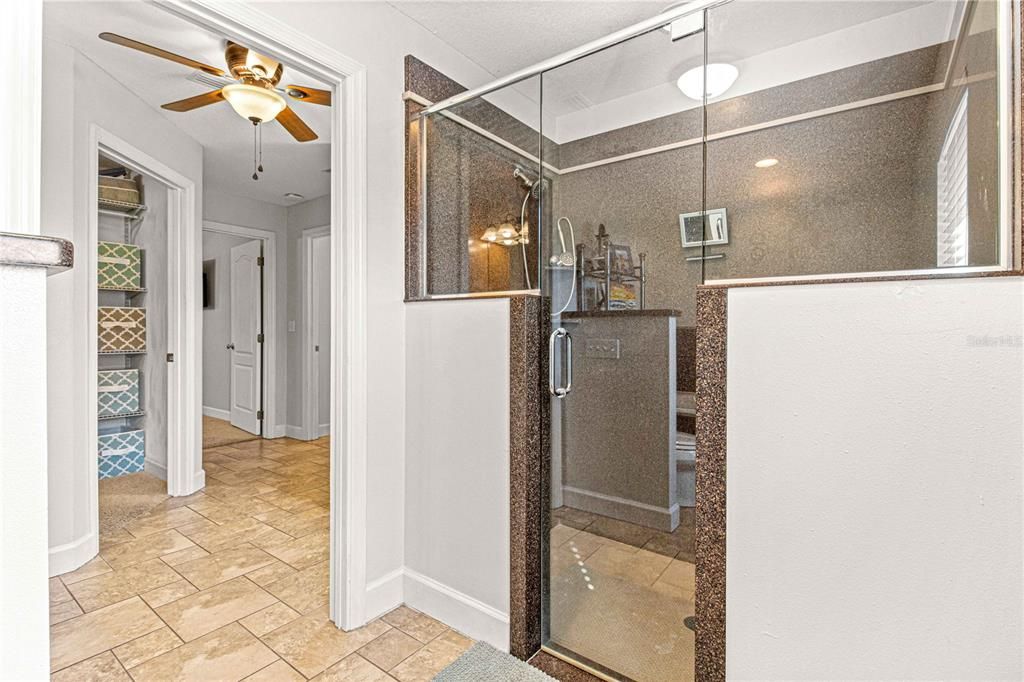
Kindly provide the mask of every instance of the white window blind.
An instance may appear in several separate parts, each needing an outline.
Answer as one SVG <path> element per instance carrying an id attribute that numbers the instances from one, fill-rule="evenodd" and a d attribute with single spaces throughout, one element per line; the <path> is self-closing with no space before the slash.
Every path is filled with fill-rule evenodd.
<path id="1" fill-rule="evenodd" d="M 968 266 L 968 238 L 969 230 L 968 207 L 968 158 L 967 93 L 965 92 L 956 109 L 946 134 L 937 165 L 937 267 Z"/>

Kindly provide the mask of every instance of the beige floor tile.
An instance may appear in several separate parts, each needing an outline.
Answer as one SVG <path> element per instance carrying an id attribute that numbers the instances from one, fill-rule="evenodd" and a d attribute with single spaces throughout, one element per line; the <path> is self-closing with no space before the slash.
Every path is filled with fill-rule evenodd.
<path id="1" fill-rule="evenodd" d="M 329 571 L 328 562 L 323 562 L 271 583 L 267 585 L 265 589 L 292 608 L 304 614 L 316 609 L 328 602 L 328 593 Z"/>
<path id="2" fill-rule="evenodd" d="M 225 523 L 224 525 L 194 531 L 182 530 L 185 535 L 195 543 L 211 553 L 231 548 L 247 542 L 259 547 L 263 546 L 268 543 L 279 544 L 293 540 L 290 536 L 279 531 L 250 517 L 238 521 Z"/>
<path id="3" fill-rule="evenodd" d="M 68 585 L 109 572 L 113 569 L 98 555 L 84 565 L 73 571 L 61 575 L 60 578 L 65 585 Z"/>
<path id="4" fill-rule="evenodd" d="M 278 559 L 300 570 L 327 560 L 329 556 L 329 534 L 325 532 L 318 532 L 299 538 L 290 540 L 277 546 L 267 547 L 267 551 Z"/>
<path id="5" fill-rule="evenodd" d="M 214 553 L 202 558 L 176 565 L 174 570 L 198 588 L 203 589 L 245 574 L 275 562 L 274 557 L 247 543 L 234 548 Z"/>
<path id="6" fill-rule="evenodd" d="M 132 668 L 173 649 L 179 646 L 184 642 L 168 628 L 164 627 L 160 629 L 113 649 L 114 654 L 126 669 Z"/>
<path id="7" fill-rule="evenodd" d="M 185 549 L 192 546 L 192 542 L 176 530 L 167 530 L 141 538 L 117 544 L 101 551 L 101 557 L 114 569 L 121 568 Z"/>
<path id="8" fill-rule="evenodd" d="M 447 631 L 435 639 L 390 671 L 391 675 L 401 682 L 427 682 L 433 679 L 436 674 L 456 660 L 472 644 L 468 639 L 451 631 Z"/>
<path id="9" fill-rule="evenodd" d="M 204 681 L 234 681 L 242 679 L 264 668 L 277 660 L 277 655 L 237 623 L 231 623 L 202 637 L 187 643 L 131 669 L 130 673 L 135 682 Z"/>
<path id="10" fill-rule="evenodd" d="M 379 668 L 386 671 L 391 669 L 416 652 L 423 646 L 422 642 L 394 627 L 358 650 L 359 654 Z"/>
<path id="11" fill-rule="evenodd" d="M 394 626 L 423 643 L 429 642 L 446 630 L 448 626 L 428 616 L 403 605 L 386 614 L 383 618 L 386 622 Z"/>
<path id="12" fill-rule="evenodd" d="M 268 606 L 276 601 L 274 597 L 242 576 L 177 600 L 155 610 L 158 615 L 186 642 L 196 639 L 234 621 L 245 617 Z"/>
<path id="13" fill-rule="evenodd" d="M 199 591 L 196 587 L 184 579 L 180 579 L 176 581 L 149 591 L 139 594 L 147 604 L 154 609 Z"/>
<path id="14" fill-rule="evenodd" d="M 330 667 L 322 673 L 313 678 L 314 682 L 390 682 L 393 678 L 357 654 L 352 654 Z"/>
<path id="15" fill-rule="evenodd" d="M 174 570 L 158 559 L 152 559 L 102 574 L 70 585 L 69 589 L 83 609 L 87 612 L 92 611 L 167 584 L 179 581 L 180 577 Z"/>
<path id="16" fill-rule="evenodd" d="M 51 605 L 69 601 L 73 599 L 72 595 L 66 588 L 59 577 L 54 577 L 49 579 L 48 583 L 49 589 L 49 601 Z"/>
<path id="17" fill-rule="evenodd" d="M 135 538 L 143 537 L 154 533 L 187 525 L 203 519 L 203 517 L 186 506 L 183 507 L 157 510 L 129 524 L 126 528 Z"/>
<path id="18" fill-rule="evenodd" d="M 51 682 L 132 682 L 132 678 L 127 673 L 118 660 L 108 651 L 64 669 L 51 676 Z"/>
<path id="19" fill-rule="evenodd" d="M 599 549 L 603 547 L 614 547 L 622 552 L 631 553 L 639 552 L 639 548 L 607 538 L 590 533 L 586 531 L 582 531 L 569 538 L 562 546 L 571 549 L 574 553 L 578 553 L 582 558 L 586 559 Z"/>
<path id="20" fill-rule="evenodd" d="M 162 556 L 160 559 L 172 567 L 180 564 L 209 555 L 209 552 L 198 546 L 193 546 L 183 550 L 175 552 Z"/>
<path id="21" fill-rule="evenodd" d="M 625 551 L 615 546 L 604 546 L 599 549 L 585 561 L 586 565 L 592 573 L 620 578 L 644 586 L 650 586 L 656 581 L 672 561 L 669 557 L 644 550 L 633 552 Z"/>
<path id="22" fill-rule="evenodd" d="M 692 592 L 695 587 L 695 565 L 691 563 L 673 559 L 669 565 L 657 580 L 663 582 L 684 588 L 689 588 Z"/>
<path id="23" fill-rule="evenodd" d="M 112 532 L 102 534 L 99 541 L 99 550 L 101 554 L 107 549 L 115 545 L 135 539 L 137 539 L 126 530 L 122 528 Z"/>
<path id="24" fill-rule="evenodd" d="M 391 627 L 380 620 L 373 621 L 362 628 L 348 632 L 341 630 L 329 619 L 326 606 L 277 629 L 262 638 L 266 644 L 306 677 L 313 677 L 387 631 Z"/>
<path id="25" fill-rule="evenodd" d="M 281 579 L 297 573 L 296 569 L 280 561 L 275 559 L 273 563 L 247 574 L 247 578 L 262 587 Z"/>
<path id="26" fill-rule="evenodd" d="M 552 547 L 558 547 L 580 531 L 569 526 L 558 524 L 551 529 L 550 534 L 550 543 Z"/>
<path id="27" fill-rule="evenodd" d="M 278 602 L 244 618 L 239 621 L 244 627 L 258 637 L 266 634 L 298 618 L 302 615 L 282 602 Z"/>
<path id="28" fill-rule="evenodd" d="M 306 678 L 295 670 L 284 661 L 280 660 L 275 662 L 250 676 L 244 679 L 249 682 L 305 682 Z"/>
<path id="29" fill-rule="evenodd" d="M 164 625 L 154 612 L 137 596 L 129 599 L 60 623 L 50 628 L 50 644 L 51 670 L 58 670 L 159 629 Z"/>
<path id="30" fill-rule="evenodd" d="M 51 626 L 65 621 L 83 614 L 83 609 L 73 600 L 69 600 L 49 605 L 49 623 Z"/>

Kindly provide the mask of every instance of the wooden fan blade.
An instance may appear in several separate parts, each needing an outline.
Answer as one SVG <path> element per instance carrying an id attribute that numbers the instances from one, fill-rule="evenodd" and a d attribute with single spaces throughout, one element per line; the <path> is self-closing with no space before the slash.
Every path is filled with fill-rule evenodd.
<path id="1" fill-rule="evenodd" d="M 108 32 L 99 33 L 99 38 L 109 42 L 133 49 L 191 67 L 213 75 L 224 76 L 227 74 L 223 70 L 195 60 L 190 59 L 148 44 Z"/>
<path id="2" fill-rule="evenodd" d="M 314 104 L 329 106 L 331 105 L 331 92 L 325 90 L 313 88 L 305 86 L 289 85 L 284 89 L 289 96 L 296 100 Z"/>
<path id="3" fill-rule="evenodd" d="M 188 111 L 219 102 L 224 100 L 223 91 L 219 89 L 191 97 L 161 105 L 163 108 L 171 111 L 180 112 Z"/>
<path id="4" fill-rule="evenodd" d="M 277 116 L 276 119 L 298 142 L 305 142 L 319 139 L 315 133 L 291 108 L 286 106 Z"/>

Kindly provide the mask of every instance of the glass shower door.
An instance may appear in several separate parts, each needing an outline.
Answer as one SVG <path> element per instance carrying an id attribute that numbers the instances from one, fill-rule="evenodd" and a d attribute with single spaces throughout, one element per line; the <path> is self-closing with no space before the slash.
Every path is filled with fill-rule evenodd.
<path id="1" fill-rule="evenodd" d="M 543 643 L 548 652 L 568 659 L 610 679 L 674 682 L 693 678 L 694 551 L 693 540 L 694 470 L 693 411 L 695 297 L 703 266 L 702 84 L 704 45 L 697 15 L 678 27 L 675 41 L 669 27 L 660 28 L 542 74 L 544 159 L 544 293 L 549 298 L 550 488 L 550 533 L 545 560 Z"/>

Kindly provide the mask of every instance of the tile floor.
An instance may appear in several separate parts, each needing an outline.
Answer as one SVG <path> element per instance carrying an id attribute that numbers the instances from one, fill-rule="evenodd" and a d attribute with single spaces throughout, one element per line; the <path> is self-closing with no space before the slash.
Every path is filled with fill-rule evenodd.
<path id="1" fill-rule="evenodd" d="M 666 533 L 565 507 L 553 512 L 550 560 L 550 634 L 552 642 L 640 682 L 674 682 L 693 679 L 693 632 L 686 628 L 683 619 L 694 614 L 695 569 L 693 559 L 692 510 L 687 510 L 676 533 Z"/>
<path id="2" fill-rule="evenodd" d="M 353 632 L 340 631 L 328 620 L 328 558 L 329 456 L 326 438 L 307 443 L 288 439 L 250 441 L 204 450 L 207 488 L 187 498 L 171 498 L 122 529 L 100 536 L 100 555 L 78 570 L 50 579 L 52 680 L 69 681 L 83 680 L 225 680 L 403 682 L 428 680 L 464 652 L 473 642 L 430 617 L 403 606 Z"/>

